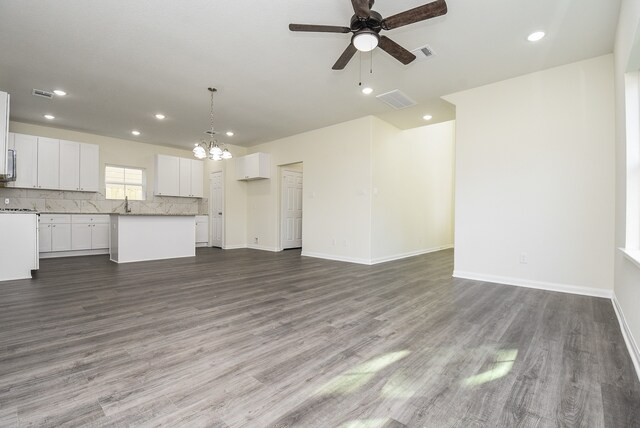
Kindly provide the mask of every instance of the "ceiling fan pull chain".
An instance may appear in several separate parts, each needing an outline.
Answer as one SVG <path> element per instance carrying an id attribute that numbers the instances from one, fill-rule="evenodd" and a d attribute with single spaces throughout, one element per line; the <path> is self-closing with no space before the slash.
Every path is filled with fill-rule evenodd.
<path id="1" fill-rule="evenodd" d="M 359 56 L 360 65 L 359 70 L 359 86 L 362 86 L 362 54 L 360 51 Z"/>
<path id="2" fill-rule="evenodd" d="M 373 51 L 370 51 L 370 74 L 374 73 L 373 72 Z"/>

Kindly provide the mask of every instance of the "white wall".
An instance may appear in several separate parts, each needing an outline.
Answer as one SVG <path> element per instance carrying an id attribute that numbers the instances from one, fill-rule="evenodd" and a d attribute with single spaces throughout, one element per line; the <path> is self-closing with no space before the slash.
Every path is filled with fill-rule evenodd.
<path id="1" fill-rule="evenodd" d="M 625 97 L 624 76 L 627 71 L 637 71 L 640 67 L 638 59 L 640 52 L 639 24 L 640 20 L 640 0 L 626 0 L 622 2 L 615 47 L 616 125 L 616 222 L 615 247 L 625 247 L 626 225 L 626 144 Z M 638 363 L 638 344 L 640 344 L 640 268 L 624 256 L 622 252 L 611 248 L 615 255 L 615 283 L 614 290 L 618 303 L 626 321 L 627 333 L 635 344 L 636 369 L 640 370 Z"/>
<path id="2" fill-rule="evenodd" d="M 586 292 L 598 295 L 610 295 L 613 285 L 614 187 L 614 120 L 613 57 L 609 55 L 563 66 L 450 95 L 444 98 L 456 105 L 456 156 L 455 275 L 515 284 Z M 519 263 L 522 253 L 526 254 L 527 264 Z"/>
<path id="3" fill-rule="evenodd" d="M 243 183 L 247 190 L 247 239 L 251 247 L 273 250 L 279 249 L 279 231 L 280 183 L 278 166 L 303 161 L 304 168 L 303 211 L 303 246 L 305 254 L 366 263 L 370 260 L 371 250 L 370 240 L 371 174 L 371 137 L 372 117 L 367 117 L 251 147 L 249 152 L 265 152 L 271 155 L 271 179 Z M 254 244 L 254 237 L 258 237 L 258 244 Z"/>
<path id="4" fill-rule="evenodd" d="M 453 203 L 454 121 L 402 131 L 379 119 L 374 118 L 373 129 L 372 261 L 376 262 L 436 250 L 453 246 Z"/>
<path id="5" fill-rule="evenodd" d="M 368 264 L 452 246 L 452 206 L 453 122 L 406 131 L 401 131 L 381 120 L 374 117 L 367 117 L 252 147 L 248 152 L 265 152 L 271 155 L 272 179 L 245 182 L 247 193 L 247 242 L 250 247 L 271 250 L 279 250 L 280 170 L 282 165 L 301 162 L 304 168 L 303 189 L 303 254 L 313 256 Z"/>
<path id="6" fill-rule="evenodd" d="M 211 160 L 205 161 L 205 167 L 204 171 L 205 181 L 204 192 L 208 204 L 210 201 L 210 183 L 211 173 L 221 171 L 223 172 L 224 180 L 224 238 L 223 247 L 228 249 L 239 248 L 246 247 L 247 204 L 247 200 L 245 183 L 236 180 L 236 163 L 235 159 L 215 162 Z M 247 151 L 245 147 L 229 146 L 229 148 L 235 158 L 245 155 Z"/>

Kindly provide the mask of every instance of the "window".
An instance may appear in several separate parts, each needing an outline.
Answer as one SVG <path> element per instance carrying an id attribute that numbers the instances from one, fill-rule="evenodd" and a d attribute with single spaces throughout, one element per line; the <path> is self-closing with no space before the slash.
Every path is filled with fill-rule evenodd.
<path id="1" fill-rule="evenodd" d="M 106 166 L 105 173 L 106 199 L 118 199 L 122 200 L 127 196 L 129 200 L 145 200 L 145 174 L 143 169 L 117 166 Z"/>

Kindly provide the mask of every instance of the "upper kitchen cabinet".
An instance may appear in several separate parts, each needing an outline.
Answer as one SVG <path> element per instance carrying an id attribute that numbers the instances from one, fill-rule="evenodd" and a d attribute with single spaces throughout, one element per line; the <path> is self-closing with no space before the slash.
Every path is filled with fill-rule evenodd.
<path id="1" fill-rule="evenodd" d="M 16 182 L 10 183 L 10 187 L 25 188 L 37 188 L 41 189 L 98 192 L 99 188 L 98 180 L 99 170 L 99 146 L 92 144 L 80 143 L 21 134 L 12 134 L 10 140 L 10 148 L 15 149 L 17 169 Z"/>
<path id="2" fill-rule="evenodd" d="M 162 196 L 195 197 L 199 198 L 203 197 L 203 162 L 198 160 L 164 155 L 156 155 L 156 168 L 155 195 Z"/>
<path id="3" fill-rule="evenodd" d="M 9 125 L 9 105 L 10 95 L 4 92 L 0 92 L 0 175 L 4 175 L 7 174 L 7 159 L 9 140 L 9 135 L 8 131 Z"/>
<path id="4" fill-rule="evenodd" d="M 20 134 L 12 134 L 10 139 L 12 147 L 16 153 L 16 180 L 8 184 L 10 187 L 25 188 L 38 188 L 38 173 L 37 169 L 38 161 L 38 137 L 30 135 Z"/>
<path id="5" fill-rule="evenodd" d="M 96 145 L 60 140 L 60 189 L 63 190 L 98 192 L 99 159 L 99 147 Z"/>
<path id="6" fill-rule="evenodd" d="M 80 175 L 79 174 L 80 191 L 99 192 L 99 173 L 100 169 L 99 164 L 99 146 L 94 144 L 79 143 L 80 147 L 80 165 L 79 169 Z"/>
<path id="7" fill-rule="evenodd" d="M 183 197 L 196 197 L 200 198 L 203 197 L 203 162 L 198 160 L 185 158 L 180 158 L 180 177 L 179 179 L 180 191 L 179 195 Z"/>
<path id="8" fill-rule="evenodd" d="M 154 194 L 160 196 L 180 196 L 180 160 L 178 157 L 162 155 L 156 155 L 155 185 Z"/>
<path id="9" fill-rule="evenodd" d="M 245 180 L 245 181 L 270 178 L 271 172 L 270 158 L 269 154 L 260 152 L 236 158 L 236 174 L 237 180 Z"/>
<path id="10" fill-rule="evenodd" d="M 37 165 L 38 188 L 56 190 L 60 190 L 60 145 L 59 140 L 47 138 L 38 137 L 37 152 L 37 156 L 38 160 Z M 20 168 L 19 163 L 16 168 Z"/>

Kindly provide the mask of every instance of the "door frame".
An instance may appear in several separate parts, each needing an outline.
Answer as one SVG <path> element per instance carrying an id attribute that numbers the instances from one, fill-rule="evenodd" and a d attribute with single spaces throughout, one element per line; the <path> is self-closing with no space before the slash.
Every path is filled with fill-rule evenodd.
<path id="1" fill-rule="evenodd" d="M 222 223 L 221 244 L 221 248 L 225 250 L 225 225 L 226 221 L 225 198 L 225 176 L 224 171 L 216 171 L 210 173 L 209 180 L 209 204 L 208 202 L 209 210 L 209 247 L 213 247 L 213 232 L 214 234 L 213 225 L 213 180 L 215 174 L 220 174 L 222 183 L 221 190 L 222 188 L 222 196 L 221 200 L 222 208 Z"/>
<path id="2" fill-rule="evenodd" d="M 289 172 L 300 173 L 303 178 L 303 192 L 301 200 L 303 216 L 303 226 L 304 224 L 304 170 L 291 169 L 289 165 L 302 164 L 304 163 L 301 161 L 279 166 L 279 182 L 278 201 L 279 203 L 277 229 L 278 233 L 278 244 L 277 251 L 283 251 L 283 237 L 284 229 L 282 225 L 284 218 L 284 206 L 285 200 L 283 196 L 284 186 L 285 183 L 284 178 L 284 173 Z M 301 249 L 304 245 L 304 237 L 302 236 Z"/>

